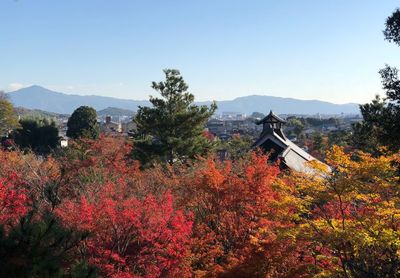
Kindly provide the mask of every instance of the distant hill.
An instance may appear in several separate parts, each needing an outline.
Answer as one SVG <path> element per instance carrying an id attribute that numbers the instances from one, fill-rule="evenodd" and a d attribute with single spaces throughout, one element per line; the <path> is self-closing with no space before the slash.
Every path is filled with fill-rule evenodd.
<path id="1" fill-rule="evenodd" d="M 129 100 L 110 97 L 97 96 L 93 95 L 89 96 L 71 95 L 52 91 L 37 85 L 12 92 L 8 94 L 10 99 L 15 105 L 31 109 L 36 109 L 64 114 L 70 114 L 77 108 L 82 105 L 86 105 L 91 106 L 100 112 L 104 109 L 111 111 L 116 108 L 136 111 L 139 105 L 144 106 L 150 105 L 149 101 L 143 100 Z M 240 97 L 233 100 L 221 101 L 217 102 L 218 106 L 218 113 L 227 112 L 234 112 L 250 114 L 255 111 L 266 113 L 272 110 L 276 113 L 281 114 L 305 114 L 309 115 L 318 114 L 359 114 L 359 110 L 358 105 L 354 103 L 344 104 L 335 104 L 327 102 L 315 100 L 301 100 L 297 99 L 257 95 Z M 211 104 L 211 101 L 197 103 L 207 105 Z"/>
<path id="2" fill-rule="evenodd" d="M 131 117 L 133 116 L 135 112 L 133 110 L 117 108 L 115 107 L 107 107 L 107 108 L 97 111 L 97 115 L 100 117 L 107 116 L 117 117 L 118 116 L 127 116 Z"/>
<path id="3" fill-rule="evenodd" d="M 325 114 L 360 114 L 359 105 L 355 103 L 341 104 L 336 104 L 328 102 L 316 100 L 302 100 L 298 99 L 269 96 L 259 95 L 251 95 L 249 96 L 239 97 L 232 100 L 217 102 L 219 112 L 239 112 L 248 114 L 248 115 L 254 112 L 260 112 L 266 114 L 268 114 L 271 109 L 277 114 L 301 114 L 306 115 Z M 211 104 L 211 102 L 204 102 L 204 104 Z"/>
<path id="4" fill-rule="evenodd" d="M 25 88 L 9 93 L 8 96 L 15 106 L 19 106 L 31 109 L 38 109 L 58 113 L 67 114 L 71 114 L 74 110 L 80 106 L 85 105 L 91 106 L 97 110 L 101 110 L 110 107 L 115 107 L 125 109 L 136 110 L 138 105 L 142 105 L 143 106 L 148 105 L 149 101 L 140 101 L 120 99 L 111 97 L 95 96 L 93 95 L 89 96 L 71 95 L 49 90 L 40 86 L 35 85 L 30 87 Z"/>
<path id="5" fill-rule="evenodd" d="M 37 109 L 30 109 L 22 107 L 15 107 L 14 109 L 17 115 L 23 118 L 27 117 L 30 118 L 67 118 L 70 116 L 67 114 L 60 114 L 58 113 L 45 111 Z"/>

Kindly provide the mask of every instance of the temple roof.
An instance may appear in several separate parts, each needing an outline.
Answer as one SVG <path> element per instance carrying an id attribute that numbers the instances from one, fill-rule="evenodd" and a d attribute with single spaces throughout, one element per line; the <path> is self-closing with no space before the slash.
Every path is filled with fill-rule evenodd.
<path id="1" fill-rule="evenodd" d="M 273 132 L 264 135 L 257 140 L 253 146 L 254 148 L 261 147 L 266 141 L 270 140 L 277 145 L 284 149 L 282 152 L 278 154 L 278 157 L 284 165 L 293 170 L 300 172 L 312 172 L 311 167 L 307 165 L 307 163 L 316 159 L 287 138 L 283 138 L 275 132 Z M 273 150 L 264 150 L 268 152 Z"/>
<path id="2" fill-rule="evenodd" d="M 284 134 L 281 128 L 281 124 L 285 123 L 286 121 L 282 119 L 271 111 L 264 119 L 260 120 L 257 124 L 264 123 L 264 128 L 259 138 L 253 145 L 254 148 L 270 146 L 268 143 L 264 145 L 269 139 L 274 145 L 281 147 L 277 149 L 283 150 L 276 157 L 281 160 L 281 163 L 290 169 L 300 172 L 309 173 L 315 171 L 306 163 L 316 159 L 298 146 L 287 138 Z M 277 127 L 269 127 L 269 124 L 275 124 L 278 123 Z M 273 148 L 269 149 L 264 149 L 265 152 L 270 152 Z"/>
<path id="3" fill-rule="evenodd" d="M 276 123 L 274 122 L 286 123 L 286 121 L 285 120 L 281 118 L 277 115 L 271 110 L 269 114 L 262 119 L 257 122 L 256 124 L 259 125 L 265 123 Z"/>

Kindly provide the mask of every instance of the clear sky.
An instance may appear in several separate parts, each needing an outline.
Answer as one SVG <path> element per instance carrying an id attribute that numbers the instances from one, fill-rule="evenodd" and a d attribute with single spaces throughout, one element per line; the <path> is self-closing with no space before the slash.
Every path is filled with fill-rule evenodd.
<path id="1" fill-rule="evenodd" d="M 354 102 L 367 102 L 377 93 L 382 93 L 378 71 L 385 63 L 400 67 L 400 47 L 385 41 L 382 34 L 385 20 L 400 4 L 398 0 L 173 0 L 0 0 L 0 89 L 9 90 L 33 84 L 68 93 L 93 94 L 134 99 L 147 99 L 149 94 L 154 94 L 149 83 L 163 79 L 162 68 L 176 68 L 180 70 L 198 100 L 223 100 L 251 94 L 258 94 L 307 99 L 319 99 L 337 103 Z"/>

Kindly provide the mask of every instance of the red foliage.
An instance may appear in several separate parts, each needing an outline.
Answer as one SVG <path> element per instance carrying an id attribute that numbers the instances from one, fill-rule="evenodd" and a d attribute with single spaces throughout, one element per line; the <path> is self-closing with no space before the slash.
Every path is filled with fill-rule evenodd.
<path id="1" fill-rule="evenodd" d="M 127 277 L 144 276 L 148 277 L 171 276 L 177 276 L 185 271 L 185 257 L 187 253 L 187 245 L 190 238 L 192 223 L 183 212 L 174 210 L 172 194 L 167 193 L 159 198 L 149 195 L 142 200 L 126 195 L 127 189 L 125 183 L 121 180 L 118 184 L 110 183 L 105 186 L 99 191 L 88 198 L 83 197 L 78 201 L 66 201 L 57 211 L 61 218 L 72 227 L 89 231 L 91 236 L 86 240 L 86 251 L 90 262 L 98 266 L 101 270 L 101 274 L 107 277 Z"/>
<path id="2" fill-rule="evenodd" d="M 4 179 L 0 179 L 0 225 L 5 226 L 10 226 L 14 225 L 19 221 L 20 217 L 24 216 L 28 211 L 30 206 L 27 195 L 25 190 L 21 188 L 19 179 L 16 174 L 11 174 L 8 178 Z"/>
<path id="3" fill-rule="evenodd" d="M 215 135 L 212 133 L 208 131 L 204 131 L 203 134 L 203 136 L 209 140 L 210 141 L 214 141 L 215 139 Z"/>
<path id="4" fill-rule="evenodd" d="M 65 155 L 60 161 L 61 167 L 63 174 L 60 182 L 62 189 L 60 190 L 63 197 L 79 197 L 81 194 L 86 195 L 98 190 L 110 181 L 114 182 L 121 178 L 132 180 L 141 175 L 138 163 L 128 158 L 132 146 L 128 144 L 124 138 L 106 137 L 102 136 L 97 140 L 90 140 L 71 142 L 70 152 Z"/>

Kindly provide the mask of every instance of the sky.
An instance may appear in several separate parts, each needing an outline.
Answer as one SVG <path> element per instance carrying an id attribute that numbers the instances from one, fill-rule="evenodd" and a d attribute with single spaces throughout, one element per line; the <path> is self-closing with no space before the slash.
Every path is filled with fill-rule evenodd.
<path id="1" fill-rule="evenodd" d="M 400 4 L 398 0 L 193 0 L 63 0 L 0 0 L 0 89 L 10 91 L 34 84 L 61 92 L 88 95 L 92 94 L 130 99 L 147 99 L 149 95 L 158 95 L 150 86 L 152 81 L 163 81 L 163 68 L 179 69 L 197 100 L 227 100 L 252 94 L 309 99 L 316 99 L 339 103 L 355 102 L 362 103 L 368 102 L 377 94 L 383 94 L 378 71 L 387 64 L 400 67 L 400 47 L 385 41 L 382 34 L 385 20 Z"/>

